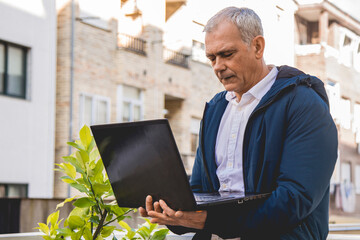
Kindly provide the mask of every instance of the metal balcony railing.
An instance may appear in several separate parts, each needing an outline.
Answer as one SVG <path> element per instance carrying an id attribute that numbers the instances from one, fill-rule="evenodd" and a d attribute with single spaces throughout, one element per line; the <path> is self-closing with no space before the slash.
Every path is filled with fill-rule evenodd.
<path id="1" fill-rule="evenodd" d="M 189 68 L 189 59 L 190 55 L 167 49 L 164 49 L 164 59 L 166 63 L 174 64 L 175 65 L 186 68 Z"/>
<path id="2" fill-rule="evenodd" d="M 146 41 L 140 38 L 139 38 L 124 34 L 119 34 L 118 37 L 118 46 L 125 49 L 142 55 L 146 56 Z"/>

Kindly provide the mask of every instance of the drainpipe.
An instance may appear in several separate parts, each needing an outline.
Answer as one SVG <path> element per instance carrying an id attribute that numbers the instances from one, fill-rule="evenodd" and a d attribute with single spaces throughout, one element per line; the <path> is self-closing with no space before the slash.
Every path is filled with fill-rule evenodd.
<path id="1" fill-rule="evenodd" d="M 69 142 L 73 141 L 72 137 L 73 127 L 73 95 L 74 75 L 74 49 L 75 29 L 75 1 L 77 0 L 71 0 L 71 25 L 70 54 L 70 95 L 69 124 Z M 68 199 L 71 195 L 71 189 L 69 184 L 67 189 L 68 195 Z M 71 155 L 72 151 L 71 146 L 69 146 L 69 154 L 67 155 Z"/>

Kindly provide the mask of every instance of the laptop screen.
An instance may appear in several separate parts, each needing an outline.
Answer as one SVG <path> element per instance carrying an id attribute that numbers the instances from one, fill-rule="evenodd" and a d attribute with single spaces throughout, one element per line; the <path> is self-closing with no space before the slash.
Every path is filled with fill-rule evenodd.
<path id="1" fill-rule="evenodd" d="M 172 209 L 190 210 L 194 209 L 196 205 L 188 181 L 182 161 L 169 125 L 166 119 L 147 121 L 90 126 L 92 131 L 116 198 L 119 206 L 136 208 L 144 205 L 146 196 L 151 195 L 155 201 L 163 198 Z"/>

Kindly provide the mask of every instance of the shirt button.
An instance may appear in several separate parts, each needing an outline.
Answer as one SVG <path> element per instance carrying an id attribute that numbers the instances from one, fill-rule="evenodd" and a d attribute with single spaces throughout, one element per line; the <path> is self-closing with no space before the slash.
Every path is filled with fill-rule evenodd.
<path id="1" fill-rule="evenodd" d="M 225 189 L 227 188 L 227 185 L 226 184 L 222 184 L 222 188 Z"/>
<path id="2" fill-rule="evenodd" d="M 235 138 L 235 134 L 232 134 L 231 137 L 234 138 Z"/>
<path id="3" fill-rule="evenodd" d="M 233 164 L 232 162 L 228 162 L 227 165 L 228 168 L 232 168 Z"/>

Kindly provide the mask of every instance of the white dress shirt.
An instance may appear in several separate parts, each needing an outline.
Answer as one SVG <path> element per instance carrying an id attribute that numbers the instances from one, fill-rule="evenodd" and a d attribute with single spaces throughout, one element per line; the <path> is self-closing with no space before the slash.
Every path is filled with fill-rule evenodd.
<path id="1" fill-rule="evenodd" d="M 277 68 L 272 65 L 268 67 L 273 69 L 259 82 L 248 91 L 242 95 L 240 102 L 238 102 L 234 92 L 227 92 L 226 99 L 229 102 L 225 111 L 222 117 L 217 135 L 215 150 L 215 158 L 217 166 L 216 173 L 220 182 L 220 187 L 219 191 L 244 191 L 243 166 L 243 141 L 246 125 L 251 114 L 262 98 L 269 90 L 273 84 L 277 76 L 278 72 Z"/>

